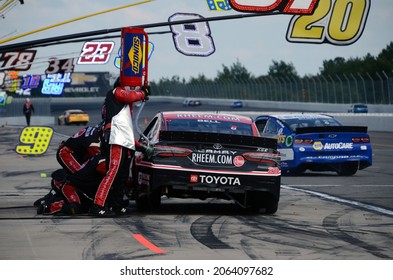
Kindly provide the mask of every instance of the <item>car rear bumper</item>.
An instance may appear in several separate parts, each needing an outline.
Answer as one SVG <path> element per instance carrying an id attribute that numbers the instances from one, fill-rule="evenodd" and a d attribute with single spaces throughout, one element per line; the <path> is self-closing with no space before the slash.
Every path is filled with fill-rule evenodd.
<path id="1" fill-rule="evenodd" d="M 207 172 L 192 170 L 172 170 L 157 168 L 142 167 L 137 169 L 136 175 L 138 188 L 142 191 L 153 191 L 162 187 L 163 193 L 167 192 L 168 195 L 178 197 L 198 197 L 202 196 L 211 197 L 221 197 L 230 194 L 245 194 L 246 192 L 255 191 L 269 193 L 278 198 L 280 193 L 281 174 L 254 173 L 252 172 L 248 173 L 222 172 Z"/>

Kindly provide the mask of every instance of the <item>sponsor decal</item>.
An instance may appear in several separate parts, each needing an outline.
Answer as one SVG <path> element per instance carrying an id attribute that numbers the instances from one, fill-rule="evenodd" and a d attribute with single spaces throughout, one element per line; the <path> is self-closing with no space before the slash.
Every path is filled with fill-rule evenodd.
<path id="1" fill-rule="evenodd" d="M 240 156 L 236 156 L 233 161 L 234 166 L 239 167 L 243 166 L 245 162 L 244 158 L 243 157 L 239 155 Z"/>
<path id="2" fill-rule="evenodd" d="M 191 157 L 191 161 L 195 163 L 206 163 L 215 164 L 232 165 L 233 163 L 233 157 L 230 155 L 219 155 L 213 154 L 197 153 L 193 153 Z"/>
<path id="3" fill-rule="evenodd" d="M 324 150 L 349 150 L 353 149 L 353 143 L 346 143 L 341 142 L 337 143 L 325 143 L 324 148 Z"/>
<path id="4" fill-rule="evenodd" d="M 143 61 L 148 62 L 145 61 L 147 50 L 143 48 L 146 47 L 148 43 L 147 35 L 142 28 L 132 27 L 122 28 L 122 42 L 121 47 L 122 53 L 121 58 L 120 81 L 123 86 L 142 86 L 143 82 L 147 72 L 143 70 Z M 146 40 L 146 44 L 142 43 Z M 147 71 L 147 64 L 145 67 Z"/>
<path id="5" fill-rule="evenodd" d="M 277 142 L 281 144 L 285 143 L 286 136 L 284 135 L 278 135 Z"/>
<path id="6" fill-rule="evenodd" d="M 138 184 L 141 185 L 145 185 L 149 186 L 150 184 L 150 175 L 145 173 L 139 172 L 138 175 Z"/>
<path id="7" fill-rule="evenodd" d="M 219 143 L 215 143 L 213 146 L 214 149 L 218 150 L 222 149 L 222 145 Z"/>
<path id="8" fill-rule="evenodd" d="M 210 11 L 224 11 L 231 10 L 231 6 L 229 4 L 228 0 L 207 0 L 207 3 Z"/>
<path id="9" fill-rule="evenodd" d="M 190 182 L 193 183 L 198 183 L 198 175 L 192 174 L 191 174 L 190 178 Z"/>
<path id="10" fill-rule="evenodd" d="M 322 159 L 327 159 L 331 160 L 336 159 L 347 159 L 351 157 L 347 155 L 332 155 L 328 156 L 319 156 L 315 158 Z M 313 158 L 315 157 L 311 157 L 309 158 Z"/>
<path id="11" fill-rule="evenodd" d="M 313 146 L 314 150 L 318 150 L 318 151 L 323 149 L 323 145 L 322 142 L 318 141 L 314 142 Z"/>
<path id="12" fill-rule="evenodd" d="M 241 185 L 240 183 L 240 179 L 237 177 L 216 176 L 212 175 L 199 175 L 198 178 L 198 182 L 203 183 L 211 184 L 230 185 L 234 186 L 235 185 Z"/>
<path id="13" fill-rule="evenodd" d="M 285 144 L 286 147 L 290 147 L 293 143 L 293 137 L 290 135 L 288 136 L 280 134 L 280 131 L 277 139 L 277 142 L 280 144 Z"/>
<path id="14" fill-rule="evenodd" d="M 223 120 L 236 121 L 240 121 L 239 117 L 227 116 L 218 115 L 220 116 L 215 115 L 194 113 L 183 113 L 179 114 L 176 114 L 176 118 L 186 118 L 186 119 L 190 118 L 204 120 Z"/>
<path id="15" fill-rule="evenodd" d="M 131 66 L 132 71 L 136 74 L 139 74 L 140 70 L 140 66 L 142 63 L 142 45 L 141 40 L 139 37 L 135 36 L 134 38 L 133 36 L 132 46 L 130 51 L 128 54 L 129 59 L 131 63 L 132 68 Z"/>
<path id="16" fill-rule="evenodd" d="M 241 156 L 235 156 L 237 152 L 236 151 L 205 149 L 201 149 L 196 152 L 192 154 L 190 159 L 193 163 L 204 164 L 211 164 L 230 165 L 234 165 L 238 167 L 242 166 L 244 163 L 244 158 Z"/>

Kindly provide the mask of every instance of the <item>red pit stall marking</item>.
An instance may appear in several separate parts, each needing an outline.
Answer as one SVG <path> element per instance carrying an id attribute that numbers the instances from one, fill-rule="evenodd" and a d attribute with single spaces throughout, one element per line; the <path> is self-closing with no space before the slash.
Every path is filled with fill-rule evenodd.
<path id="1" fill-rule="evenodd" d="M 143 235 L 139 234 L 133 234 L 133 237 L 140 243 L 152 251 L 158 254 L 162 254 L 166 253 L 165 251 L 159 248 L 146 239 Z"/>

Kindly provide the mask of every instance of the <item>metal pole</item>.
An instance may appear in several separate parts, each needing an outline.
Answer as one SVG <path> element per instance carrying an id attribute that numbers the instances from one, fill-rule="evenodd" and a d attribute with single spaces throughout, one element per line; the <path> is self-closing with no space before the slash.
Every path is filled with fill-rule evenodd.
<path id="1" fill-rule="evenodd" d="M 359 72 L 357 73 L 358 75 L 361 79 L 363 84 L 364 97 L 364 101 L 367 105 L 367 99 L 366 88 L 365 81 Z"/>
<path id="2" fill-rule="evenodd" d="M 374 100 L 374 104 L 378 104 L 376 102 L 376 98 L 375 87 L 373 78 L 372 78 L 368 72 L 366 72 L 367 75 L 370 79 L 372 84 L 373 94 Z"/>
<path id="3" fill-rule="evenodd" d="M 391 104 L 390 93 L 389 76 L 388 78 L 387 74 L 383 71 L 382 72 L 386 78 L 387 82 L 388 94 L 388 104 Z"/>
<path id="4" fill-rule="evenodd" d="M 345 73 L 343 75 L 347 81 L 349 94 L 350 94 L 350 103 L 352 103 L 352 94 L 351 89 L 350 82 L 348 78 Z"/>
<path id="5" fill-rule="evenodd" d="M 353 78 L 355 82 L 356 91 L 357 95 L 356 93 L 357 98 L 357 102 L 361 102 L 359 100 L 359 92 L 358 85 L 357 81 L 352 73 L 350 74 L 352 78 Z"/>
<path id="6" fill-rule="evenodd" d="M 383 80 L 381 76 L 380 76 L 378 72 L 376 72 L 376 74 L 379 78 L 381 82 L 381 89 L 382 93 L 381 104 L 385 103 L 384 102 L 384 89 Z"/>

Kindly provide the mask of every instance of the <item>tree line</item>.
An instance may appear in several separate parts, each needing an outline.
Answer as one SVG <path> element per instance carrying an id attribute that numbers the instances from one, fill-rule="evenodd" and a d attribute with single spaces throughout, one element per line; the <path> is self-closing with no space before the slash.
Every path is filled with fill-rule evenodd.
<path id="1" fill-rule="evenodd" d="M 316 75 L 307 75 L 301 78 L 292 62 L 278 61 L 273 60 L 271 65 L 269 66 L 267 75 L 255 76 L 245 68 L 239 60 L 235 61 L 231 66 L 222 65 L 222 70 L 219 70 L 216 77 L 212 79 L 207 78 L 204 74 L 199 74 L 198 77 L 191 77 L 188 81 L 176 75 L 169 78 L 161 78 L 158 82 L 152 81 L 152 86 L 161 87 L 179 85 L 193 85 L 215 83 L 222 83 L 229 82 L 234 83 L 239 82 L 256 82 L 265 80 L 267 78 L 277 78 L 284 77 L 290 79 L 294 79 L 311 78 L 321 76 L 331 76 L 335 77 L 348 74 L 349 75 L 354 74 L 371 77 L 377 80 L 379 73 L 384 73 L 385 76 L 393 77 L 393 42 L 390 42 L 376 57 L 369 53 L 362 57 L 358 57 L 346 59 L 342 57 L 337 57 L 333 59 L 324 60 L 321 67 Z"/>

